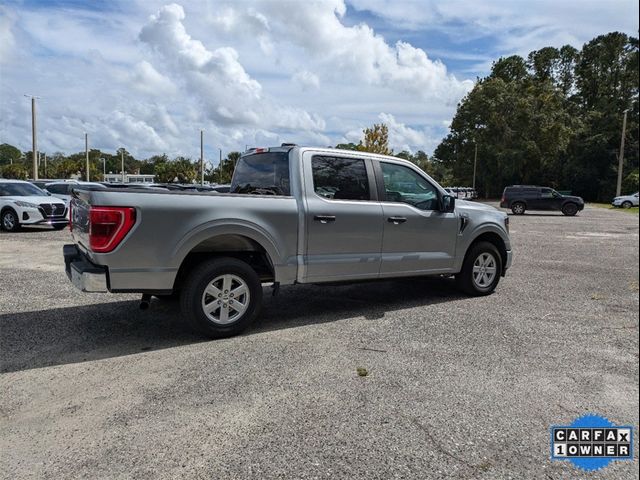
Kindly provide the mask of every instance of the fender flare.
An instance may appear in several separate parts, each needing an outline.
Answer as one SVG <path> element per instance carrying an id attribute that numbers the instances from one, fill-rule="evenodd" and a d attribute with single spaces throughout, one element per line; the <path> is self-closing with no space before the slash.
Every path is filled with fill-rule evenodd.
<path id="1" fill-rule="evenodd" d="M 237 235 L 246 237 L 254 241 L 264 249 L 273 265 L 277 276 L 277 267 L 281 262 L 281 254 L 277 246 L 275 241 L 268 231 L 258 225 L 253 223 L 235 219 L 216 219 L 216 220 L 200 225 L 189 231 L 178 243 L 171 253 L 172 262 L 176 269 L 180 267 L 187 256 L 194 248 L 202 242 L 210 238 L 222 235 Z"/>

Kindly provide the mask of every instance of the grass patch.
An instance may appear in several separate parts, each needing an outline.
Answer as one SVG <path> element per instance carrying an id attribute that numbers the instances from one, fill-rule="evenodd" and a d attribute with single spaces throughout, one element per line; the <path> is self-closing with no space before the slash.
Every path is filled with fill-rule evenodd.
<path id="1" fill-rule="evenodd" d="M 634 207 L 627 209 L 617 207 L 613 207 L 612 205 L 604 203 L 587 203 L 588 207 L 589 206 L 606 209 L 611 210 L 619 211 L 632 214 L 638 215 L 639 213 L 639 207 Z"/>

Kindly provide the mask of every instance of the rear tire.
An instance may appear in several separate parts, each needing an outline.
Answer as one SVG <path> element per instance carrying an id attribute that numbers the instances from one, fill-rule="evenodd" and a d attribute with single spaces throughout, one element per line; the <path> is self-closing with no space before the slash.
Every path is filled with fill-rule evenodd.
<path id="1" fill-rule="evenodd" d="M 459 289 L 471 296 L 482 296 L 492 294 L 499 282 L 502 272 L 502 258 L 496 246 L 489 242 L 479 242 L 471 246 L 466 255 L 461 272 L 456 275 L 456 283 Z"/>
<path id="2" fill-rule="evenodd" d="M 0 220 L 0 227 L 4 230 L 10 232 L 15 232 L 20 230 L 20 225 L 19 221 L 18 216 L 14 210 L 10 209 L 6 209 L 6 210 L 2 212 Z"/>
<path id="3" fill-rule="evenodd" d="M 562 213 L 566 216 L 573 216 L 577 214 L 578 210 L 578 208 L 576 204 L 572 203 L 568 203 L 562 206 Z"/>
<path id="4" fill-rule="evenodd" d="M 514 202 L 511 207 L 513 214 L 517 215 L 521 215 L 525 213 L 526 209 L 526 207 L 524 203 L 520 202 Z"/>
<path id="5" fill-rule="evenodd" d="M 189 274 L 181 290 L 181 308 L 185 319 L 191 327 L 211 338 L 222 338 L 237 335 L 249 327 L 258 314 L 262 303 L 262 288 L 260 280 L 255 270 L 245 262 L 230 257 L 222 257 L 209 260 L 193 269 Z"/>

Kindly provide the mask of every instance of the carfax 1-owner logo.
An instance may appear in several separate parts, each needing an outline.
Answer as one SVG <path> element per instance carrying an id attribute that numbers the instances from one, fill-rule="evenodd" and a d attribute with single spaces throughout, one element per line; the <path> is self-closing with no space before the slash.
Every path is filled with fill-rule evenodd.
<path id="1" fill-rule="evenodd" d="M 550 430 L 551 438 L 551 460 L 570 460 L 574 465 L 587 471 L 598 470 L 607 466 L 610 462 L 618 460 L 633 460 L 633 426 L 619 426 L 614 424 L 607 419 L 597 415 L 585 415 L 574 420 L 569 426 L 552 426 Z"/>

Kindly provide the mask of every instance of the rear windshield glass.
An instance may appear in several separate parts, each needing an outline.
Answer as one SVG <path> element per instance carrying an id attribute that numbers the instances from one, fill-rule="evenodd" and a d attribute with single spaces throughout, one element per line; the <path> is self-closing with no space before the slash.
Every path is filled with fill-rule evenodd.
<path id="1" fill-rule="evenodd" d="M 269 152 L 251 155 L 240 158 L 235 168 L 230 190 L 231 193 L 250 193 L 270 195 L 290 195 L 289 162 L 289 156 L 288 152 Z"/>

